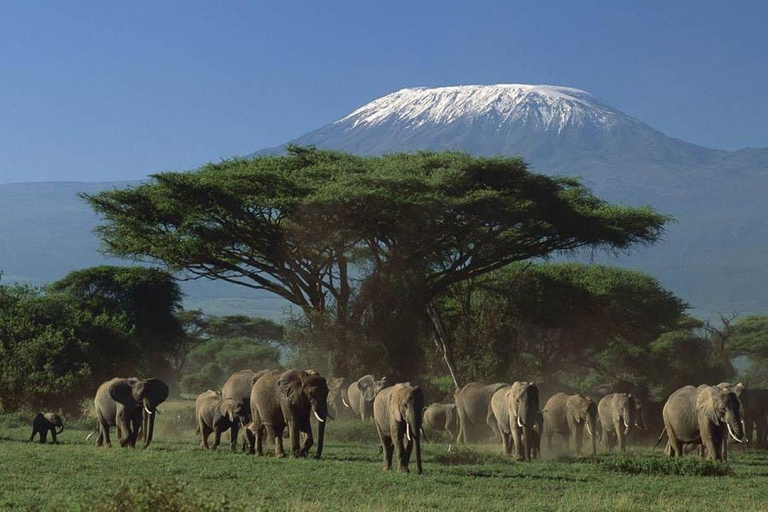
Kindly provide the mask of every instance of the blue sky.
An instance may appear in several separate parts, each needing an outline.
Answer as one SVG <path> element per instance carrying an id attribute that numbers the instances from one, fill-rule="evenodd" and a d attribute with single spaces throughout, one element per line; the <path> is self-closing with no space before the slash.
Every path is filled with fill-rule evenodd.
<path id="1" fill-rule="evenodd" d="M 190 169 L 205 162 L 276 145 L 332 121 L 368 101 L 403 87 L 498 83 L 543 83 L 580 87 L 667 134 L 695 143 L 725 149 L 768 146 L 768 1 L 580 1 L 518 2 L 514 1 L 262 2 L 163 2 L 2 2 L 0 15 L 0 182 L 55 180 L 101 181 L 139 178 L 156 171 Z"/>

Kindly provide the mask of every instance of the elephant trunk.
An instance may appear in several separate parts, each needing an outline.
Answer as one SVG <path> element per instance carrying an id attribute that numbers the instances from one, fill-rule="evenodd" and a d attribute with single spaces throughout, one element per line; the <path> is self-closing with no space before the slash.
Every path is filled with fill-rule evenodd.
<path id="1" fill-rule="evenodd" d="M 64 429 L 64 426 L 62 425 L 58 425 L 58 427 L 55 431 L 56 435 L 58 435 L 62 433 Z"/>
<path id="2" fill-rule="evenodd" d="M 422 422 L 423 408 L 414 406 L 414 404 L 410 404 L 406 412 L 406 434 L 409 442 L 412 442 L 415 450 L 415 455 L 417 470 L 418 474 L 422 474 L 421 447 L 421 440 Z"/>
<path id="3" fill-rule="evenodd" d="M 144 419 L 143 417 L 145 428 L 145 441 L 144 448 L 148 447 L 152 441 L 154 428 L 155 418 L 154 410 L 146 405 L 145 402 L 144 409 Z"/>
<path id="4" fill-rule="evenodd" d="M 596 448 L 597 436 L 597 414 L 589 414 L 587 417 L 586 422 L 589 432 L 591 438 L 592 452 L 593 457 L 597 452 Z"/>
<path id="5" fill-rule="evenodd" d="M 325 422 L 318 422 L 317 446 L 317 449 L 315 457 L 319 459 L 321 458 L 324 444 L 324 439 L 326 424 Z"/>
<path id="6" fill-rule="evenodd" d="M 741 443 L 744 441 L 744 428 L 742 420 L 738 414 L 730 413 L 726 415 L 726 424 L 729 434 L 736 442 Z"/>

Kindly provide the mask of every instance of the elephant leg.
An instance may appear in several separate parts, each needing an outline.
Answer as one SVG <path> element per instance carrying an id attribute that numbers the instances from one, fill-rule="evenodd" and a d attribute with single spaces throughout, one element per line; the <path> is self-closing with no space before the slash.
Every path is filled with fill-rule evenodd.
<path id="1" fill-rule="evenodd" d="M 546 433 L 547 443 L 547 448 L 550 455 L 553 451 L 552 444 L 553 433 L 552 432 L 548 432 Z"/>
<path id="2" fill-rule="evenodd" d="M 283 432 L 283 428 L 277 428 L 272 425 L 268 426 L 269 435 L 274 436 L 275 452 L 275 456 L 278 458 L 283 458 L 286 456 L 283 445 L 283 438 L 282 436 Z"/>
<path id="3" fill-rule="evenodd" d="M 40 438 L 39 443 L 41 444 L 45 444 L 47 441 L 47 429 L 44 428 L 40 433 Z"/>
<path id="4" fill-rule="evenodd" d="M 216 450 L 220 444 L 221 440 L 222 430 L 221 428 L 217 427 L 214 432 L 214 443 L 212 447 L 213 450 Z"/>
<path id="5" fill-rule="evenodd" d="M 254 425 L 255 429 L 255 450 L 257 455 L 262 456 L 263 454 L 263 445 L 264 437 L 266 430 L 264 426 L 258 425 Z"/>
<path id="6" fill-rule="evenodd" d="M 625 435 L 623 429 L 620 427 L 616 429 L 616 432 L 619 448 L 621 452 L 625 452 L 626 450 L 626 440 Z"/>
<path id="7" fill-rule="evenodd" d="M 570 453 L 570 437 L 568 433 L 562 435 L 562 439 L 563 451 L 565 453 Z"/>
<path id="8" fill-rule="evenodd" d="M 405 461 L 405 448 L 403 444 L 403 432 L 398 429 L 394 443 L 394 450 L 398 460 L 398 470 L 401 472 L 408 472 L 407 464 Z"/>
<path id="9" fill-rule="evenodd" d="M 414 442 L 413 444 L 413 440 L 410 440 L 406 443 L 404 455 L 403 465 L 408 472 L 408 469 L 409 463 L 413 448 Z"/>
<path id="10" fill-rule="evenodd" d="M 516 425 L 515 427 L 511 429 L 511 433 L 515 449 L 515 453 L 517 460 L 523 460 L 525 459 L 521 434 Z"/>
<path id="11" fill-rule="evenodd" d="M 110 425 L 104 420 L 100 420 L 100 428 L 101 432 L 100 434 L 99 441 L 103 441 L 104 444 L 109 447 L 111 446 L 110 431 Z M 100 447 L 102 444 L 99 444 Z"/>
<path id="12" fill-rule="evenodd" d="M 301 436 L 300 429 L 299 425 L 297 421 L 288 421 L 288 427 L 291 444 L 291 455 L 295 457 L 300 455 L 300 446 Z"/>
<path id="13" fill-rule="evenodd" d="M 576 426 L 573 431 L 573 439 L 576 456 L 581 456 L 582 443 L 583 439 L 583 427 Z"/>
<path id="14" fill-rule="evenodd" d="M 31 435 L 28 441 L 28 442 L 32 442 L 36 434 L 38 433 L 36 427 L 33 426 L 33 430 Z"/>
<path id="15" fill-rule="evenodd" d="M 239 429 L 240 426 L 238 422 L 237 417 L 231 426 L 230 435 L 230 443 L 232 451 L 237 451 L 237 444 Z"/>
<path id="16" fill-rule="evenodd" d="M 299 454 L 300 456 L 305 457 L 307 456 L 310 450 L 314 443 L 311 425 L 307 425 L 306 429 L 302 430 L 306 435 L 304 443 Z"/>
<path id="17" fill-rule="evenodd" d="M 604 436 L 603 434 L 605 448 L 606 448 L 607 453 L 611 453 L 612 449 L 613 439 L 612 441 L 613 433 L 613 432 L 609 430 L 604 430 Z"/>
<path id="18" fill-rule="evenodd" d="M 248 454 L 255 454 L 255 448 L 256 436 L 254 432 L 249 428 L 245 428 L 245 434 L 246 440 L 245 438 L 244 445 L 247 441 L 248 447 Z"/>
<path id="19" fill-rule="evenodd" d="M 51 429 L 51 433 L 53 444 L 58 444 L 56 431 L 54 426 L 54 428 Z"/>

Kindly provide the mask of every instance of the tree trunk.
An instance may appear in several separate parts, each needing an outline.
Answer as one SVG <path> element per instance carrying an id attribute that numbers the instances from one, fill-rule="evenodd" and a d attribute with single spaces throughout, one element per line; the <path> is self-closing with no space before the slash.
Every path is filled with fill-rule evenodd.
<path id="1" fill-rule="evenodd" d="M 460 378 L 453 355 L 450 336 L 446 329 L 441 314 L 432 302 L 427 303 L 427 312 L 432 322 L 433 330 L 433 339 L 437 347 L 441 352 L 442 356 L 454 382 L 455 386 L 457 390 L 461 388 Z"/>

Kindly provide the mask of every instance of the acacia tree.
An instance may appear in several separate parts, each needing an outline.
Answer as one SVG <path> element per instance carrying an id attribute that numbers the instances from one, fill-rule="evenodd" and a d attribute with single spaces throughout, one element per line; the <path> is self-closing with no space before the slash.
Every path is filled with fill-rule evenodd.
<path id="1" fill-rule="evenodd" d="M 648 207 L 634 208 L 606 203 L 575 180 L 533 174 L 520 158 L 475 158 L 463 153 L 425 153 L 364 157 L 292 146 L 287 155 L 228 160 L 189 172 L 160 173 L 143 185 L 83 196 L 106 222 L 97 229 L 107 251 L 118 256 L 163 263 L 194 278 L 218 279 L 271 292 L 300 307 L 312 322 L 328 324 L 343 332 L 361 328 L 381 346 L 392 361 L 409 362 L 414 340 L 423 319 L 430 318 L 435 341 L 458 386 L 460 380 L 452 356 L 452 342 L 434 300 L 449 289 L 513 262 L 581 248 L 625 250 L 634 245 L 655 242 L 669 218 Z M 328 341 L 336 374 L 349 373 L 350 340 Z"/>
<path id="2" fill-rule="evenodd" d="M 462 304 L 457 296 L 445 298 L 440 304 L 456 340 L 458 366 L 473 378 L 506 379 L 510 375 L 523 375 L 540 380 L 549 380 L 559 373 L 571 377 L 571 382 L 589 375 L 595 375 L 602 380 L 647 380 L 649 363 L 655 358 L 652 345 L 663 333 L 678 329 L 687 307 L 684 302 L 665 289 L 653 278 L 639 272 L 606 266 L 569 263 L 548 264 L 544 263 L 510 265 L 476 280 L 468 302 Z M 486 357 L 477 357 L 478 351 Z"/>

